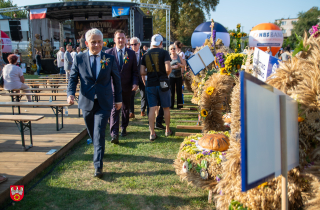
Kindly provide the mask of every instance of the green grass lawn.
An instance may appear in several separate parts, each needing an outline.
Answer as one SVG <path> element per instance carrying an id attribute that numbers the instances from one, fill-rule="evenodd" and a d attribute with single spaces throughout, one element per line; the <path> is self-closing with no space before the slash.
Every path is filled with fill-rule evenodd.
<path id="1" fill-rule="evenodd" d="M 90 209 L 164 209 L 214 209 L 214 205 L 207 203 L 208 195 L 208 191 L 193 187 L 185 182 L 181 182 L 179 178 L 175 173 L 173 166 L 173 161 L 178 153 L 180 144 L 184 138 L 174 136 L 166 138 L 163 131 L 156 130 L 158 137 L 153 143 L 149 141 L 149 132 L 147 122 L 147 117 L 140 117 L 140 97 L 138 94 L 135 101 L 136 119 L 131 120 L 127 129 L 128 135 L 125 137 L 120 137 L 120 145 L 114 145 L 110 143 L 111 139 L 108 128 L 106 135 L 106 149 L 104 159 L 104 174 L 103 179 L 98 179 L 93 177 L 94 169 L 92 160 L 93 158 L 93 144 L 86 145 L 87 137 L 82 140 L 69 151 L 65 158 L 57 161 L 35 178 L 32 182 L 25 186 L 27 192 L 22 201 L 16 203 L 7 209 L 75 209 L 79 210 Z M 183 115 L 183 111 L 177 110 L 171 110 L 171 126 L 173 131 L 177 131 L 176 125 L 184 123 L 177 122 L 180 120 L 196 120 L 196 115 Z M 56 163 L 59 164 L 49 174 L 32 189 L 28 191 L 29 189 L 49 172 Z M 190 103 L 191 95 L 185 96 L 185 103 Z M 188 130 L 186 132 L 198 132 L 200 131 Z"/>

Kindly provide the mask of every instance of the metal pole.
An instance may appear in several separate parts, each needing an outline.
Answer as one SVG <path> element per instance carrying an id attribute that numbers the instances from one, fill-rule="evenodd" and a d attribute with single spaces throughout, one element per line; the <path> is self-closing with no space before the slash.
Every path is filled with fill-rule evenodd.
<path id="1" fill-rule="evenodd" d="M 64 39 L 64 34 L 63 23 L 61 22 L 59 22 L 60 36 L 60 46 L 58 47 L 63 47 L 64 45 L 63 41 Z"/>
<path id="2" fill-rule="evenodd" d="M 281 166 L 282 182 L 282 186 L 281 205 L 281 209 L 284 210 L 288 210 L 288 190 L 287 186 L 288 180 L 288 175 L 287 170 L 288 172 L 287 163 L 287 140 L 286 111 L 286 96 L 282 95 L 278 97 L 280 98 L 280 118 L 281 138 Z"/>
<path id="3" fill-rule="evenodd" d="M 169 19 L 168 22 L 168 42 L 167 40 L 168 44 L 167 51 L 169 48 L 171 36 L 170 38 L 170 29 L 171 31 L 170 27 L 171 23 L 170 14 L 171 11 L 169 10 L 172 8 L 168 9 L 169 13 L 168 18 Z"/>
<path id="4" fill-rule="evenodd" d="M 168 44 L 167 46 L 168 36 L 168 19 L 167 21 L 168 15 L 167 16 L 168 12 L 166 9 L 166 50 L 168 50 Z"/>

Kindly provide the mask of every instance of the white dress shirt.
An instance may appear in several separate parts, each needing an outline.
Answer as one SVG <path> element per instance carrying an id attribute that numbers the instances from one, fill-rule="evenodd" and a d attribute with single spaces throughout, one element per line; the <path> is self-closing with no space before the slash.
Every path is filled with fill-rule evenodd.
<path id="1" fill-rule="evenodd" d="M 119 60 L 119 64 L 120 66 L 120 49 L 116 47 L 118 59 Z M 124 59 L 125 49 L 125 48 L 124 46 L 121 50 L 122 50 L 123 59 Z"/>
<path id="2" fill-rule="evenodd" d="M 97 55 L 96 60 L 96 65 L 97 63 L 96 70 L 96 79 L 97 79 L 101 69 L 101 63 L 100 65 L 101 57 L 101 53 L 100 51 Z M 91 50 L 88 51 L 89 55 L 90 67 L 93 65 L 94 59 L 95 58 L 93 54 L 89 51 Z M 97 95 L 95 93 L 94 99 L 97 99 Z"/>
<path id="3" fill-rule="evenodd" d="M 140 50 L 139 48 L 138 52 L 135 52 L 137 60 L 137 65 L 139 65 L 140 54 Z"/>
<path id="4" fill-rule="evenodd" d="M 96 65 L 97 63 L 96 70 L 96 79 L 97 79 L 101 69 L 101 63 L 100 65 L 101 57 L 101 53 L 100 51 L 97 55 L 96 60 Z M 94 60 L 94 56 L 93 55 L 90 51 L 89 49 L 90 68 L 92 65 Z"/>

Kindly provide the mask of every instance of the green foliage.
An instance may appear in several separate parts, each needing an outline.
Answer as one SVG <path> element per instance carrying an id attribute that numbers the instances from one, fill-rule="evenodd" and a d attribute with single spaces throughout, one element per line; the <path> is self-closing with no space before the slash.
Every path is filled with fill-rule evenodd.
<path id="1" fill-rule="evenodd" d="M 318 18 L 320 15 L 320 11 L 318 7 L 312 7 L 311 9 L 306 12 L 300 12 L 298 15 L 298 19 L 299 19 L 296 23 L 292 23 L 294 24 L 294 28 L 291 36 L 295 37 L 295 33 L 300 36 L 303 36 L 304 31 L 306 31 L 308 32 L 310 28 L 314 25 L 317 25 L 320 21 Z"/>
<path id="2" fill-rule="evenodd" d="M 294 49 L 292 56 L 295 56 L 298 52 L 302 51 L 306 51 L 305 52 L 309 49 L 310 45 L 307 45 L 305 48 L 303 45 L 303 39 L 302 37 L 297 35 L 298 34 L 295 34 L 298 41 L 297 47 Z"/>
<path id="3" fill-rule="evenodd" d="M 23 11 L 10 12 L 6 13 L 2 13 L 2 15 L 8 16 L 12 18 L 27 18 L 27 11 L 23 10 Z M 13 7 L 17 7 L 17 4 L 12 4 L 14 3 L 10 0 L 4 1 L 6 0 L 1 0 L 0 3 L 0 8 L 6 8 Z M 16 17 L 15 17 L 12 15 L 16 14 Z"/>
<path id="4" fill-rule="evenodd" d="M 201 163 L 202 164 L 197 164 L 196 170 L 199 174 L 201 170 L 202 169 L 207 169 L 207 161 L 206 160 L 202 160 Z"/>
<path id="5" fill-rule="evenodd" d="M 308 32 L 310 28 L 314 25 L 317 25 L 320 21 L 318 18 L 320 15 L 320 11 L 318 7 L 312 7 L 311 9 L 306 12 L 301 12 L 298 14 L 298 18 L 299 20 L 295 23 L 293 23 L 294 27 L 290 37 L 289 37 L 285 40 L 286 42 L 287 43 L 282 45 L 285 47 L 289 45 L 294 49 L 299 41 L 296 36 L 295 34 L 297 34 L 299 36 L 303 37 L 304 30 Z"/>
<path id="6" fill-rule="evenodd" d="M 243 206 L 244 205 L 239 202 L 234 200 L 232 200 L 229 206 L 229 210 L 250 210 L 248 208 L 244 208 Z"/>

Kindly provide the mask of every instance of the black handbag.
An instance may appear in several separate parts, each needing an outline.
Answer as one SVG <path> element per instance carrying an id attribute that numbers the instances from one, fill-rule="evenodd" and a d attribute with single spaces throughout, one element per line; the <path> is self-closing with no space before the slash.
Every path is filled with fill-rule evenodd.
<path id="1" fill-rule="evenodd" d="M 169 90 L 170 88 L 170 82 L 168 77 L 166 76 L 164 76 L 160 78 L 159 79 L 158 74 L 155 70 L 155 66 L 153 62 L 152 57 L 150 54 L 151 53 L 148 53 L 152 66 L 153 70 L 156 74 L 157 77 L 160 83 L 160 88 L 162 92 L 165 92 Z"/>

